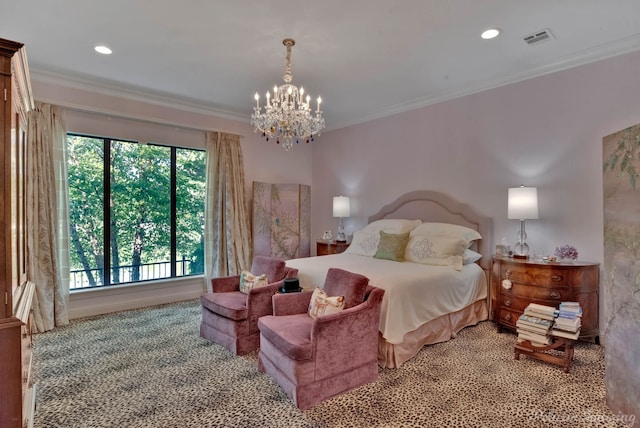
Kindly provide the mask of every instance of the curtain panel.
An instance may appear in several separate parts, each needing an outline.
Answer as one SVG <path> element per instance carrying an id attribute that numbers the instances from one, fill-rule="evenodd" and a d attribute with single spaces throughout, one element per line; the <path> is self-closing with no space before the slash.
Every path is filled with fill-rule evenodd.
<path id="1" fill-rule="evenodd" d="M 66 159 L 66 130 L 62 108 L 36 101 L 36 107 L 29 113 L 26 152 L 26 221 L 28 226 L 26 258 L 28 279 L 36 284 L 36 288 L 33 306 L 35 327 L 38 332 L 43 332 L 68 323 L 69 269 L 68 230 L 68 199 Z"/>
<path id="2" fill-rule="evenodd" d="M 206 183 L 205 218 L 205 289 L 211 291 L 210 278 L 239 274 L 241 270 L 249 268 L 251 260 L 251 234 L 246 195 L 242 150 L 239 135 L 214 132 L 207 132 L 206 137 L 207 174 Z"/>

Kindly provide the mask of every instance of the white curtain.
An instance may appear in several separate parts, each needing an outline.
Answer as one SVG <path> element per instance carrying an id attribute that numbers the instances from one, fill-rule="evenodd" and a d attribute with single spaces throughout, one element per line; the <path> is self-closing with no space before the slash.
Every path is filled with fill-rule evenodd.
<path id="1" fill-rule="evenodd" d="M 242 269 L 248 269 L 251 257 L 251 236 L 244 177 L 243 159 L 239 136 L 225 133 L 207 132 L 206 139 L 207 170 L 206 178 L 205 225 L 205 289 L 211 291 L 210 278 L 239 274 Z"/>
<path id="2" fill-rule="evenodd" d="M 26 218 L 28 231 L 27 236 L 27 278 L 36 284 L 36 290 L 33 305 L 35 327 L 40 332 L 51 330 L 55 327 L 68 324 L 69 271 L 68 222 L 68 199 L 66 157 L 66 132 L 62 108 L 43 103 L 36 102 L 36 107 L 29 113 L 26 156 Z"/>

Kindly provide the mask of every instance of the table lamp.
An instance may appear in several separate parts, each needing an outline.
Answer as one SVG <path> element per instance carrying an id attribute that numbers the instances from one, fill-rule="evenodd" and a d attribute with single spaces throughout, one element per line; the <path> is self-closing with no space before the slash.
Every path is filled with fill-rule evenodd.
<path id="1" fill-rule="evenodd" d="M 520 220 L 520 230 L 518 233 L 518 241 L 515 245 L 513 258 L 528 259 L 529 247 L 526 242 L 527 236 L 525 230 L 525 220 L 530 219 L 538 219 L 538 209 L 537 188 L 520 186 L 520 187 L 508 189 L 508 219 L 516 219 Z"/>
<path id="2" fill-rule="evenodd" d="M 339 217 L 338 233 L 336 239 L 337 242 L 346 242 L 346 239 L 343 226 L 342 219 L 350 216 L 350 201 L 349 197 L 341 196 L 333 197 L 333 217 Z"/>

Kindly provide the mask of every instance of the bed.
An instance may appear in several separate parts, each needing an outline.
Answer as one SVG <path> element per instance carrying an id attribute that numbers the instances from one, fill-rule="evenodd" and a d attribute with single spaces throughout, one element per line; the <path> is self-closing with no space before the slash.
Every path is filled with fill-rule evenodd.
<path id="1" fill-rule="evenodd" d="M 489 311 L 488 273 L 490 269 L 492 225 L 490 218 L 481 215 L 469 206 L 456 201 L 444 194 L 432 191 L 415 191 L 403 195 L 368 218 L 369 225 L 354 234 L 352 243 L 345 253 L 288 260 L 286 265 L 299 269 L 300 286 L 309 290 L 323 285 L 327 270 L 331 267 L 337 267 L 368 276 L 372 285 L 385 289 L 381 314 L 378 353 L 379 364 L 383 367 L 395 368 L 416 355 L 423 346 L 452 339 L 462 329 L 487 319 Z M 444 263 L 397 261 L 372 257 L 364 238 L 378 233 L 386 243 L 387 236 L 379 230 L 387 233 L 389 239 L 394 240 L 407 229 L 412 231 L 406 254 L 411 258 L 408 248 L 415 249 L 421 230 L 433 230 L 433 226 L 446 227 L 445 231 L 455 228 L 466 231 L 464 255 L 478 253 L 474 258 L 461 262 L 464 257 L 444 258 Z M 455 240 L 439 236 L 430 238 L 449 244 L 462 245 Z M 400 229 L 388 229 L 390 225 L 400 225 Z M 469 237 L 471 232 L 482 239 Z M 415 220 L 416 224 L 406 225 Z"/>

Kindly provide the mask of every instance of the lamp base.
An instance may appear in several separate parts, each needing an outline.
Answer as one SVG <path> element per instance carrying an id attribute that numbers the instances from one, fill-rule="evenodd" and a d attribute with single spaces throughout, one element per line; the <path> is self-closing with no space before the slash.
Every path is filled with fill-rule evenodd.
<path id="1" fill-rule="evenodd" d="M 512 257 L 516 259 L 527 259 L 530 257 L 527 255 L 512 254 L 514 255 Z"/>

